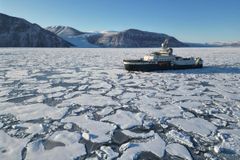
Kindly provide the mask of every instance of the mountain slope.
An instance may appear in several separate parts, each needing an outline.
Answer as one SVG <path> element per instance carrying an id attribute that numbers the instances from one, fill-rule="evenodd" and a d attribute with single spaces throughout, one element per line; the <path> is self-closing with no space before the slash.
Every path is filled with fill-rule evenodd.
<path id="1" fill-rule="evenodd" d="M 73 46 L 72 44 L 64 40 L 51 32 L 48 31 L 42 28 L 38 25 L 37 24 L 33 24 L 23 19 L 15 17 L 13 17 L 3 14 L 0 13 L 0 47 L 68 47 Z"/>
<path id="2" fill-rule="evenodd" d="M 102 34 L 100 34 L 88 37 L 88 41 L 93 44 L 98 45 L 102 47 L 160 47 L 161 43 L 166 39 L 170 40 L 169 41 L 169 46 L 172 47 L 187 47 L 188 45 L 183 43 L 179 41 L 175 38 L 165 34 L 150 32 L 133 29 L 129 29 L 121 32 L 117 32 Z"/>
<path id="3" fill-rule="evenodd" d="M 50 27 L 46 27 L 46 30 L 50 31 L 61 37 L 76 36 L 83 34 L 85 33 L 83 32 L 81 32 L 71 27 L 67 26 L 48 26 Z"/>
<path id="4" fill-rule="evenodd" d="M 218 42 L 204 43 L 185 43 L 187 44 L 191 47 L 240 47 L 240 41 L 235 41 L 237 42 Z"/>
<path id="5" fill-rule="evenodd" d="M 135 29 L 130 29 L 120 32 L 113 31 L 95 32 L 88 33 L 84 32 L 81 32 L 73 28 L 65 26 L 51 26 L 46 28 L 48 30 L 54 33 L 71 43 L 78 47 L 110 47 L 108 48 L 114 47 L 121 48 L 121 47 L 125 48 L 142 47 L 160 47 L 161 43 L 166 39 L 169 39 L 169 46 L 172 47 L 188 47 L 188 45 L 179 41 L 175 38 L 165 34 L 150 32 L 143 31 Z"/>
<path id="6" fill-rule="evenodd" d="M 207 43 L 209 45 L 221 47 L 240 47 L 240 41 L 235 41 L 237 42 L 221 42 Z"/>
<path id="7" fill-rule="evenodd" d="M 88 33 L 82 32 L 78 30 L 68 26 L 48 26 L 50 27 L 46 27 L 45 29 L 59 36 L 65 40 L 69 42 L 75 46 L 77 47 L 84 48 L 95 48 L 99 46 L 92 44 L 88 42 L 88 37 L 96 33 Z"/>

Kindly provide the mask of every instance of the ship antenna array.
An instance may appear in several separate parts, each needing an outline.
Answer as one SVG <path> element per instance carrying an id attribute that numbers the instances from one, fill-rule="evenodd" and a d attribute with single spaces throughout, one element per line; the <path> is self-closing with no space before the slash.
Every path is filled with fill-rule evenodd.
<path id="1" fill-rule="evenodd" d="M 168 46 L 168 44 L 169 40 L 167 39 L 166 38 L 162 44 L 161 43 L 162 48 L 167 48 Z"/>

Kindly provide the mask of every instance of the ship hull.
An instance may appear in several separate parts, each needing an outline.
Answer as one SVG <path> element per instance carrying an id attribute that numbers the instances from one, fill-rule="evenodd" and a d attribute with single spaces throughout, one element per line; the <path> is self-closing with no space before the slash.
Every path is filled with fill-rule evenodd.
<path id="1" fill-rule="evenodd" d="M 125 69 L 129 71 L 142 71 L 147 72 L 161 70 L 168 70 L 185 69 L 190 69 L 201 68 L 204 66 L 201 64 L 185 65 L 171 65 L 171 63 L 170 62 L 160 63 L 154 63 L 142 62 L 138 61 L 140 62 L 125 62 L 124 65 Z"/>

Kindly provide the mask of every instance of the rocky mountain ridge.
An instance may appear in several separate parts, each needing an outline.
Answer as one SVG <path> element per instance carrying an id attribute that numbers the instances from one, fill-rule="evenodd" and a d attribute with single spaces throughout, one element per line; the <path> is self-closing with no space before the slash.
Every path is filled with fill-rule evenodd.
<path id="1" fill-rule="evenodd" d="M 10 16 L 0 13 L 0 47 L 69 47 L 73 46 L 72 44 L 59 37 L 53 33 L 42 28 L 39 25 L 35 24 L 29 22 L 24 19 Z"/>
<path id="2" fill-rule="evenodd" d="M 143 31 L 135 29 L 130 29 L 123 31 L 119 32 L 113 31 L 106 32 L 108 31 L 100 32 L 91 32 L 85 33 L 72 28 L 71 29 L 81 34 L 76 35 L 72 35 L 70 31 L 62 28 L 68 28 L 70 27 L 64 26 L 54 26 L 52 27 L 47 27 L 46 29 L 53 32 L 54 33 L 79 47 L 82 47 L 83 45 L 80 41 L 84 41 L 84 46 L 85 44 L 86 46 L 86 42 L 97 47 L 116 48 L 130 48 L 151 47 L 160 47 L 161 43 L 166 39 L 170 40 L 169 41 L 169 46 L 174 47 L 188 47 L 188 45 L 180 41 L 173 37 L 166 34 L 158 33 Z M 59 29 L 57 28 L 61 28 L 61 30 Z"/>
<path id="3" fill-rule="evenodd" d="M 57 35 L 61 37 L 76 36 L 86 33 L 84 32 L 78 31 L 78 30 L 68 26 L 48 26 L 50 27 L 46 27 L 45 29 L 51 32 L 52 32 Z"/>

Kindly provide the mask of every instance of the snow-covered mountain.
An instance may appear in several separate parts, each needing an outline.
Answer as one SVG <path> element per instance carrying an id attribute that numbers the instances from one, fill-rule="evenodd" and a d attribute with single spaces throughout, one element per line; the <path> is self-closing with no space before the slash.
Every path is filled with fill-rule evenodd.
<path id="1" fill-rule="evenodd" d="M 0 47 L 68 47 L 73 46 L 72 44 L 64 40 L 51 32 L 48 31 L 42 28 L 38 25 L 37 24 L 33 24 L 23 19 L 15 17 L 13 17 L 3 14 L 0 13 Z"/>
<path id="2" fill-rule="evenodd" d="M 113 31 L 91 32 L 86 33 L 82 32 L 70 27 L 62 26 L 54 26 L 52 27 L 47 27 L 46 29 L 54 33 L 68 41 L 78 47 L 114 47 L 118 48 L 123 47 L 131 48 L 136 47 L 160 47 L 160 45 L 165 39 L 169 39 L 169 45 L 172 47 L 185 47 L 189 46 L 179 41 L 175 38 L 165 34 L 150 32 L 143 31 L 135 29 L 129 29 L 121 32 Z"/>
<path id="3" fill-rule="evenodd" d="M 240 41 L 232 42 L 226 42 L 204 43 L 188 43 L 182 42 L 173 37 L 166 34 L 143 31 L 135 29 L 129 29 L 121 32 L 115 31 L 86 32 L 82 32 L 78 30 L 68 26 L 50 26 L 45 29 L 41 28 L 39 25 L 35 24 L 29 22 L 24 19 L 10 16 L 0 13 L 0 47 L 69 47 L 74 46 L 84 48 L 90 48 L 103 47 L 116 48 L 151 47 L 160 47 L 160 45 L 165 39 L 169 39 L 169 46 L 172 47 L 240 47 Z"/>
<path id="4" fill-rule="evenodd" d="M 240 47 L 240 41 L 235 41 L 237 42 L 218 42 L 204 43 L 185 43 L 187 44 L 191 47 Z"/>
<path id="5" fill-rule="evenodd" d="M 88 37 L 88 40 L 90 43 L 98 45 L 102 47 L 160 47 L 160 44 L 166 39 L 170 40 L 169 41 L 169 46 L 174 47 L 185 47 L 189 46 L 181 42 L 175 38 L 165 34 L 151 32 L 143 31 L 135 29 L 130 29 L 120 32 L 110 32 L 96 35 Z"/>
<path id="6" fill-rule="evenodd" d="M 206 43 L 209 45 L 223 47 L 240 47 L 240 41 L 235 41 L 237 42 L 220 42 Z"/>
<path id="7" fill-rule="evenodd" d="M 85 33 L 83 32 L 81 32 L 71 27 L 67 26 L 50 26 L 45 28 L 47 29 L 45 30 L 48 30 L 52 32 L 61 37 L 76 36 L 83 34 Z"/>
<path id="8" fill-rule="evenodd" d="M 69 42 L 75 46 L 77 47 L 84 48 L 94 48 L 98 47 L 97 45 L 89 43 L 88 41 L 88 37 L 94 35 L 99 34 L 101 33 L 97 33 L 93 32 L 93 33 L 82 32 L 74 28 L 67 26 L 48 26 L 50 27 L 46 27 L 45 29 L 59 36 L 65 40 Z"/>

